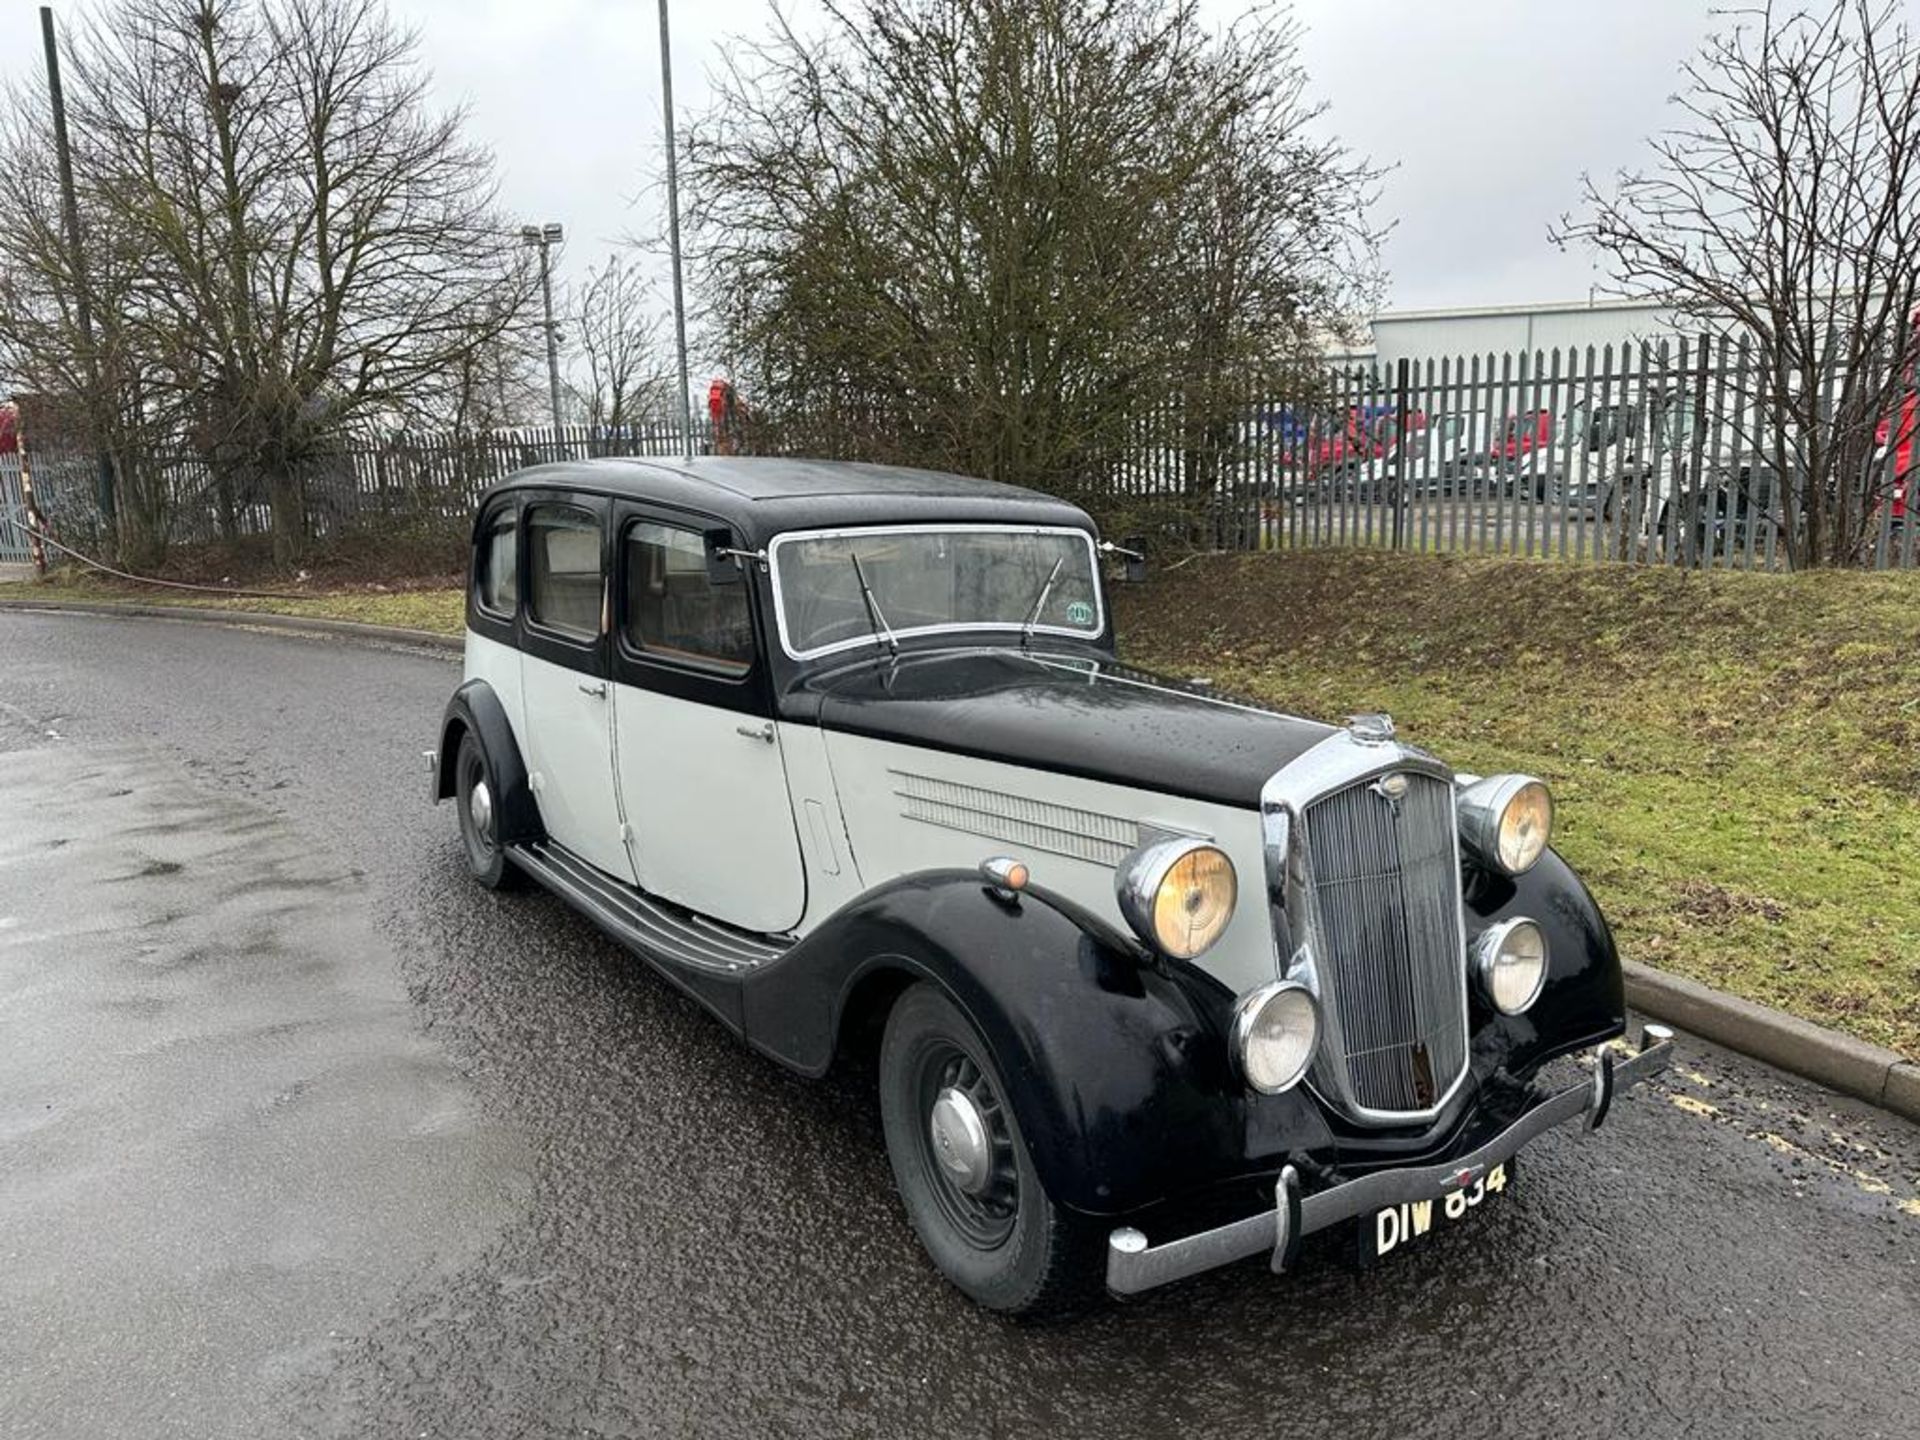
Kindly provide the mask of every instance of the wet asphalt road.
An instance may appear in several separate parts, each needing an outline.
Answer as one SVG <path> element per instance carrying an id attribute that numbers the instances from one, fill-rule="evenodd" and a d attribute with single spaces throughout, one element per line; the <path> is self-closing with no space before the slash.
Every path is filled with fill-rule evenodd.
<path id="1" fill-rule="evenodd" d="M 777 1071 L 547 896 L 490 897 L 465 881 L 449 813 L 427 806 L 420 758 L 457 671 L 448 658 L 200 625 L 0 613 L 0 1436 L 1396 1435 L 1906 1436 L 1920 1431 L 1920 1130 L 1685 1037 L 1679 1072 L 1620 1106 L 1597 1138 L 1555 1133 L 1526 1153 L 1514 1191 L 1466 1225 L 1364 1274 L 1326 1252 L 1284 1283 L 1254 1263 L 1056 1328 L 1023 1329 L 973 1310 L 930 1271 L 895 1204 L 871 1098 L 855 1078 L 809 1085 Z"/>

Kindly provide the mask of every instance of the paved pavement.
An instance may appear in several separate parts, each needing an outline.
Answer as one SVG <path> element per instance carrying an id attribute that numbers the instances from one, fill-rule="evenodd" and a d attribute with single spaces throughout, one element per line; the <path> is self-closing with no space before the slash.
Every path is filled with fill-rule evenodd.
<path id="1" fill-rule="evenodd" d="M 1342 1435 L 1913 1436 L 1920 1419 L 1920 1129 L 1684 1037 L 1679 1071 L 1617 1109 L 1597 1138 L 1554 1134 L 1529 1151 L 1501 1208 L 1365 1274 L 1327 1252 L 1284 1283 L 1256 1263 L 1052 1329 L 1011 1326 L 968 1307 L 921 1259 L 893 1198 L 871 1096 L 856 1079 L 806 1084 L 762 1061 L 547 896 L 490 897 L 465 882 L 449 814 L 426 806 L 421 760 L 456 667 L 428 654 L 179 623 L 0 613 L 0 1436 Z"/>

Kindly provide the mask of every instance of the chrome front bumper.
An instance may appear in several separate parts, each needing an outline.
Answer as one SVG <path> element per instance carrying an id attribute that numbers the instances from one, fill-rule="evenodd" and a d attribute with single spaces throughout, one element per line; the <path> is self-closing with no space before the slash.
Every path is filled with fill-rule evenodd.
<path id="1" fill-rule="evenodd" d="M 1550 1128 L 1583 1117 L 1588 1130 L 1599 1128 L 1617 1092 L 1666 1069 L 1672 1056 L 1671 1030 L 1648 1024 L 1639 1052 L 1621 1061 L 1604 1047 L 1598 1052 L 1591 1081 L 1566 1088 L 1536 1106 L 1477 1150 L 1441 1163 L 1379 1171 L 1303 1196 L 1299 1174 L 1292 1164 L 1283 1168 L 1275 1187 L 1274 1210 L 1153 1247 L 1141 1231 L 1131 1228 L 1114 1229 L 1108 1241 L 1107 1287 L 1116 1295 L 1130 1295 L 1268 1251 L 1273 1272 L 1282 1273 L 1294 1263 L 1302 1237 L 1395 1204 L 1435 1199 L 1451 1189 L 1470 1185 Z"/>

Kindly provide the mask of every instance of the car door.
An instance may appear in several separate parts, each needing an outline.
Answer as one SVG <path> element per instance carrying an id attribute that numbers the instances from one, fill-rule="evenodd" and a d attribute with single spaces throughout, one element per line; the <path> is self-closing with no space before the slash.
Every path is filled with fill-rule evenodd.
<path id="1" fill-rule="evenodd" d="M 612 710 L 608 674 L 606 530 L 607 501 L 596 497 L 556 495 L 531 499 L 523 511 L 526 557 L 520 689 L 525 723 L 525 760 L 547 835 L 602 871 L 631 882 L 634 877 L 620 812 L 612 759 Z"/>
<path id="2" fill-rule="evenodd" d="M 617 771 L 634 867 L 643 890 L 711 917 L 758 932 L 781 932 L 796 926 L 805 908 L 805 877 L 770 700 L 767 664 L 755 624 L 751 574 L 719 584 L 708 577 L 702 519 L 622 506 L 616 515 L 616 585 L 613 700 Z"/>

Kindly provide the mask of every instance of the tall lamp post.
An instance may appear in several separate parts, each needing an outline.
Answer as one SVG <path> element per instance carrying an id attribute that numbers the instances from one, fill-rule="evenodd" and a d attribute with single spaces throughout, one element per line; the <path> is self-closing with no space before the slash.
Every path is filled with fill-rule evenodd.
<path id="1" fill-rule="evenodd" d="M 528 225 L 521 228 L 520 234 L 524 244 L 538 249 L 543 303 L 550 390 L 551 420 L 557 436 L 561 420 L 560 384 L 557 354 L 557 338 L 553 310 L 550 270 L 550 248 L 563 240 L 563 227 L 556 222 L 542 225 Z"/>
<path id="2" fill-rule="evenodd" d="M 90 307 L 90 289 L 85 267 L 53 9 L 43 4 L 39 11 L 42 30 L 49 101 L 51 109 L 64 224 L 82 352 L 89 407 L 99 404 L 100 368 Z M 111 527 L 116 519 L 115 470 L 103 437 L 95 436 L 102 443 L 98 454 L 97 499 L 102 516 Z"/>
<path id="3" fill-rule="evenodd" d="M 694 452 L 692 406 L 688 380 L 688 365 L 682 277 L 682 263 L 677 186 L 677 163 L 673 109 L 668 0 L 658 0 L 660 33 L 662 83 L 673 298 L 677 348 L 680 409 L 687 457 L 691 459 Z"/>

